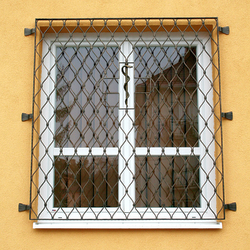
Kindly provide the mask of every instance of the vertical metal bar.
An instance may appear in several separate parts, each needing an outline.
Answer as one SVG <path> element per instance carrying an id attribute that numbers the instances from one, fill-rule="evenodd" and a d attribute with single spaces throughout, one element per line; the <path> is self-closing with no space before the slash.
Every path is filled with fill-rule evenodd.
<path id="1" fill-rule="evenodd" d="M 80 157 L 80 185 L 81 189 L 80 202 L 81 206 L 83 206 L 84 199 L 82 199 L 82 198 L 84 194 L 84 190 L 82 188 L 82 183 L 84 186 L 84 182 L 83 184 L 82 181 L 84 171 L 82 171 L 82 170 L 84 166 L 84 159 L 82 163 L 82 157 Z M 80 128 L 80 133 L 81 139 L 80 137 L 80 142 L 79 146 L 81 147 L 85 146 L 83 144 L 83 137 L 82 133 L 84 128 L 83 127 L 83 113 L 81 110 L 80 120 L 79 118 Z M 81 103 L 81 109 L 84 105 L 83 91 L 83 85 L 81 80 L 81 85 L 79 97 L 78 96 L 80 105 Z M 84 73 L 83 75 L 84 70 L 83 69 L 84 65 L 82 63 L 81 68 L 81 79 L 84 79 Z M 85 53 L 82 51 L 79 52 L 80 49 L 80 47 L 78 51 L 81 55 Z M 80 71 L 79 74 L 80 76 Z"/>
<path id="2" fill-rule="evenodd" d="M 65 98 L 67 95 L 67 102 L 66 104 L 68 108 L 67 111 L 68 115 L 67 116 L 67 123 L 66 132 L 67 144 L 66 142 L 67 147 L 70 147 L 69 142 L 70 142 L 69 135 L 70 121 L 70 117 L 69 113 L 70 111 L 69 107 L 70 99 L 70 94 L 69 96 L 71 85 L 69 79 L 70 78 L 68 68 L 69 68 L 69 64 L 65 67 L 64 76 L 66 76 L 66 72 L 67 72 L 66 83 L 68 88 L 68 92 L 66 96 L 65 94 Z M 68 53 L 64 53 L 64 55 L 66 54 Z M 69 60 L 68 58 L 67 62 Z M 66 50 L 67 48 L 64 49 Z M 63 51 L 65 52 L 67 51 Z"/>
<path id="3" fill-rule="evenodd" d="M 102 94 L 103 92 L 105 96 L 104 99 L 105 104 L 104 102 L 106 112 L 105 115 L 106 119 L 105 120 L 105 131 L 104 129 L 106 136 L 106 141 L 105 139 L 106 144 L 105 147 L 109 146 L 108 145 L 108 112 L 109 108 L 108 101 L 108 96 L 107 92 L 108 88 L 108 83 L 105 81 L 103 81 L 104 87 L 102 84 Z M 105 156 L 106 160 L 105 165 L 106 163 L 105 176 L 105 190 L 106 194 L 105 205 L 107 208 L 108 204 L 108 158 L 109 157 Z M 106 74 L 104 71 L 104 80 L 106 75 Z"/>
<path id="4" fill-rule="evenodd" d="M 147 142 L 148 144 L 147 139 L 147 128 L 148 130 L 147 121 L 147 102 L 148 100 L 146 92 L 147 94 L 147 85 L 145 82 L 144 94 L 145 92 L 145 146 L 148 147 Z M 146 183 L 145 187 L 146 195 L 146 207 L 148 207 L 148 168 L 147 155 L 145 158 L 145 175 Z"/>
<path id="5" fill-rule="evenodd" d="M 92 141 L 93 139 L 93 143 L 92 147 L 98 146 L 94 144 L 96 144 L 96 135 L 95 126 L 96 128 L 95 124 L 96 118 L 94 115 L 93 121 L 91 125 L 92 125 L 92 130 L 94 134 Z M 91 95 L 94 106 L 95 108 L 96 106 L 96 100 L 95 87 L 93 84 L 93 89 Z M 93 75 L 94 80 L 96 80 L 96 75 L 97 71 L 96 73 L 97 69 L 96 71 L 97 65 L 95 61 L 94 64 L 95 66 L 92 73 Z M 97 77 L 98 79 L 98 76 Z"/>
<path id="6" fill-rule="evenodd" d="M 108 158 L 106 155 L 106 166 L 105 181 L 106 186 L 105 189 L 106 193 L 105 206 L 106 208 L 108 205 Z"/>
<path id="7" fill-rule="evenodd" d="M 70 99 L 70 94 L 69 96 L 71 85 L 69 80 L 70 78 L 69 74 L 71 73 L 66 69 L 70 68 L 69 67 L 69 63 L 65 68 L 64 76 L 66 74 L 66 70 L 67 72 L 67 78 L 66 79 L 68 88 L 67 103 L 68 104 L 66 104 L 68 108 L 67 111 L 67 117 L 68 125 L 66 129 L 67 147 L 69 147 L 72 145 L 69 145 L 70 139 L 69 131 L 70 127 L 70 111 L 69 107 Z M 67 203 L 66 207 L 68 207 L 68 200 L 70 196 L 68 195 L 70 194 L 69 189 L 69 181 L 68 183 L 69 175 L 69 160 L 67 156 L 66 173 L 67 171 L 67 184 L 66 182 L 67 190 Z M 64 55 L 66 54 L 65 52 Z"/>
<path id="8" fill-rule="evenodd" d="M 220 114 L 222 113 L 221 96 L 221 85 L 220 68 L 220 57 L 219 40 L 219 31 L 218 26 L 219 28 L 218 22 L 218 18 L 215 18 L 216 22 L 217 35 L 217 41 L 218 65 L 219 84 L 219 102 Z M 220 120 L 221 138 L 220 147 L 221 153 L 222 165 L 221 169 L 222 169 L 221 179 L 222 183 L 222 193 L 223 207 L 225 204 L 225 198 L 224 181 L 224 167 L 223 152 L 222 147 L 223 149 L 223 138 L 222 123 L 222 119 L 220 116 Z M 225 219 L 225 208 L 223 211 L 223 219 Z M 218 216 L 218 214 L 217 213 L 216 216 L 216 220 Z M 213 56 L 212 59 L 214 59 Z M 212 34 L 211 35 L 212 37 Z"/>
<path id="9" fill-rule="evenodd" d="M 69 159 L 70 158 L 66 157 L 66 172 L 65 170 L 66 174 L 66 179 L 65 184 L 67 188 L 66 201 L 66 207 L 68 207 L 68 206 L 69 201 L 68 203 L 69 196 L 69 188 L 68 184 L 69 172 L 68 174 L 69 170 L 68 172 L 69 166 Z"/>
<path id="10" fill-rule="evenodd" d="M 184 84 L 183 84 L 183 101 L 184 115 L 184 147 L 188 146 L 187 145 L 187 141 L 186 134 L 187 131 L 186 126 L 186 93 Z M 183 83 L 184 83 L 185 83 L 185 64 L 183 64 Z"/>
<path id="11" fill-rule="evenodd" d="M 170 70 L 170 77 L 171 85 L 170 83 L 171 99 L 171 144 L 172 148 L 174 144 L 174 137 L 173 120 L 173 78 L 173 74 L 172 69 L 173 65 L 172 63 Z M 174 170 L 174 165 L 175 165 L 174 161 L 175 157 L 173 155 L 172 158 L 172 162 L 171 160 L 172 168 L 172 206 L 175 206 L 175 194 L 174 179 L 175 175 Z"/>
<path id="12" fill-rule="evenodd" d="M 145 162 L 146 176 L 146 186 L 145 184 L 146 188 L 145 186 L 146 192 L 146 207 L 148 207 L 149 206 L 148 201 L 148 156 L 145 157 Z"/>
<path id="13" fill-rule="evenodd" d="M 36 54 L 37 50 L 36 47 L 37 25 L 37 20 L 35 20 L 35 24 L 34 43 L 34 56 L 33 73 L 34 71 L 33 78 L 33 93 L 32 112 L 33 116 L 32 120 L 31 143 L 31 160 L 30 177 L 31 175 L 30 182 L 30 189 L 29 202 L 31 210 L 30 208 L 29 211 L 29 217 L 30 221 L 32 219 L 31 215 L 32 207 L 32 193 L 33 187 L 32 189 L 33 181 L 33 158 L 34 150 L 33 152 L 34 142 L 34 130 L 35 124 L 34 119 L 35 121 L 34 114 L 35 96 L 35 88 L 36 70 Z"/>
<path id="14" fill-rule="evenodd" d="M 187 133 L 186 122 L 186 93 L 185 86 L 183 83 L 183 99 L 184 117 L 184 147 L 188 146 L 187 145 L 187 136 L 186 131 Z M 188 183 L 188 177 L 187 160 L 187 156 L 184 156 L 185 174 L 185 206 L 188 207 L 188 189 L 187 191 Z M 182 80 L 184 84 L 186 79 L 185 72 L 185 61 L 184 59 L 183 68 L 183 78 Z M 185 55 L 184 53 L 184 57 L 185 59 Z"/>
<path id="15" fill-rule="evenodd" d="M 158 99 L 158 106 L 157 104 L 158 112 L 158 146 L 160 147 L 161 142 L 160 140 L 161 136 L 159 135 L 161 135 L 160 130 L 161 130 L 160 113 L 160 91 L 159 80 L 157 83 Z M 158 165 L 159 167 L 158 179 L 159 185 L 159 206 L 161 206 L 161 160 L 160 160 L 161 158 L 159 157 Z"/>
<path id="16" fill-rule="evenodd" d="M 79 74 L 81 79 L 80 92 L 78 99 L 80 104 L 81 104 L 81 109 L 84 105 L 83 100 L 84 102 L 83 93 L 84 92 L 83 88 L 82 79 L 84 82 L 84 75 L 83 71 L 84 73 L 83 66 L 84 68 L 84 64 L 83 62 L 80 68 L 81 73 L 81 75 L 79 71 Z M 80 133 L 81 135 L 80 142 L 79 146 L 82 147 L 83 147 L 83 143 L 82 132 L 84 128 L 83 127 L 83 113 L 82 111 L 80 117 L 79 121 L 80 125 L 79 124 L 80 128 Z M 84 51 L 81 51 L 79 52 L 80 49 L 80 47 L 78 51 L 80 54 L 84 55 Z"/>
<path id="17" fill-rule="evenodd" d="M 97 188 L 96 186 L 96 192 L 95 189 L 95 161 L 96 159 L 94 155 L 93 157 L 93 167 L 92 165 L 93 173 L 92 179 L 93 185 L 93 208 L 95 205 L 95 197 L 97 197 L 98 186 Z M 94 117 L 93 121 L 90 126 L 92 126 L 92 133 L 96 134 L 95 127 L 95 119 Z M 97 66 L 95 61 L 94 63 L 95 67 L 93 67 L 93 72 L 92 70 L 93 78 L 96 79 L 96 68 Z M 91 96 L 92 100 L 95 106 L 95 98 L 94 87 L 95 87 L 94 85 L 92 91 Z M 95 137 L 96 136 L 93 136 L 92 141 L 92 147 L 94 147 L 96 142 Z M 95 55 L 95 53 L 93 50 L 93 54 Z M 94 48 L 93 49 L 94 51 Z M 91 99 L 90 100 L 91 102 Z"/>
<path id="18" fill-rule="evenodd" d="M 95 182 L 95 158 L 93 155 L 92 170 L 92 187 L 93 185 L 92 194 L 92 207 L 96 206 L 95 205 L 95 200 L 94 202 L 95 198 L 95 184 L 94 186 Z"/>
<path id="19" fill-rule="evenodd" d="M 80 193 L 79 202 L 81 208 L 82 206 L 82 157 L 79 157 L 79 169 L 80 167 L 79 172 L 80 177 L 79 180 L 80 189 Z"/>

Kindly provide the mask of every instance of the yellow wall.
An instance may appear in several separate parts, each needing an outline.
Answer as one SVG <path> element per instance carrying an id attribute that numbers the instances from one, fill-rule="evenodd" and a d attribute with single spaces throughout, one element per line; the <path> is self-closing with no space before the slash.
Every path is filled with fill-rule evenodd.
<path id="1" fill-rule="evenodd" d="M 219 0 L 202 1 L 196 0 L 107 0 L 1 0 L 0 19 L 0 125 L 0 197 L 1 201 L 0 210 L 0 249 L 141 249 L 249 249 L 250 238 L 249 234 L 250 230 L 250 152 L 250 51 L 250 0 L 237 1 Z M 225 182 L 226 202 L 236 201 L 238 208 L 237 212 L 227 211 L 222 230 L 36 230 L 32 229 L 32 222 L 28 218 L 28 212 L 18 213 L 18 202 L 29 203 L 29 196 L 31 122 L 21 122 L 21 112 L 32 112 L 33 49 L 34 36 L 24 37 L 23 32 L 24 28 L 33 28 L 35 18 L 78 17 L 185 17 L 218 17 L 220 26 L 230 26 L 230 36 L 220 35 L 221 76 L 222 84 L 222 106 L 224 111 L 234 111 L 234 121 L 223 120 Z"/>

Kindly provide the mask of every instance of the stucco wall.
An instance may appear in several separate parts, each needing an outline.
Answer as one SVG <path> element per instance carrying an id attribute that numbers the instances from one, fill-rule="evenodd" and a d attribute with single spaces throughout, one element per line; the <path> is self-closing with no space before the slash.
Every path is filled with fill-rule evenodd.
<path id="1" fill-rule="evenodd" d="M 250 102 L 250 88 L 249 84 L 250 74 L 250 49 L 249 42 L 250 0 L 234 1 L 226 1 L 172 0 L 168 1 L 154 0 L 123 1 L 119 0 L 87 0 L 83 1 L 57 0 L 28 0 L 24 1 L 2 0 L 0 11 L 0 64 L 0 119 L 1 123 L 0 130 L 1 146 L 0 163 L 0 196 L 2 201 L 0 211 L 0 249 L 145 249 L 249 249 L 250 239 L 249 235 L 250 227 L 249 211 L 250 203 L 250 156 L 249 152 L 250 144 L 250 128 L 249 124 Z M 237 212 L 227 211 L 222 230 L 34 230 L 28 218 L 28 212 L 19 213 L 17 207 L 19 202 L 29 203 L 30 148 L 31 134 L 31 122 L 21 122 L 21 112 L 32 112 L 33 51 L 34 43 L 33 36 L 25 37 L 23 33 L 24 28 L 33 28 L 35 18 L 78 17 L 207 17 L 214 16 L 218 17 L 220 26 L 230 26 L 230 36 L 220 35 L 221 76 L 222 88 L 222 105 L 223 111 L 234 111 L 234 121 L 223 120 L 225 182 L 226 202 L 236 201 L 238 208 Z"/>

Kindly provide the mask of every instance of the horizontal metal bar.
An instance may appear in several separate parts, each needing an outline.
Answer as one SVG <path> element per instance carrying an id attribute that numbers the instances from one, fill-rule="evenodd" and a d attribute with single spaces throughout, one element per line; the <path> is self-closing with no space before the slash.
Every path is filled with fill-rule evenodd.
<path id="1" fill-rule="evenodd" d="M 179 17 L 122 17 L 120 18 L 38 18 L 34 20 L 39 21 L 52 21 L 54 20 L 59 21 L 74 20 L 78 21 L 83 20 L 153 20 L 162 20 L 160 19 L 169 20 L 175 20 L 179 19 L 184 20 L 192 19 L 190 20 L 198 19 L 205 20 L 209 19 L 213 19 L 217 20 L 219 18 L 217 17 Z"/>

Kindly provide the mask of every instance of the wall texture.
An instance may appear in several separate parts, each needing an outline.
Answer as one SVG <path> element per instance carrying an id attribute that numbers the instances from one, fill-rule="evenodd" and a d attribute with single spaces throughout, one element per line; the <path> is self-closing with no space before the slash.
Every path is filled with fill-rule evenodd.
<path id="1" fill-rule="evenodd" d="M 209 1 L 192 0 L 188 1 L 180 0 L 140 0 L 136 1 L 126 0 L 87 0 L 83 1 L 75 0 L 38 0 L 34 1 L 28 0 L 2 0 L 0 12 L 0 66 L 0 115 L 1 119 L 0 134 L 0 163 L 0 196 L 2 201 L 0 213 L 0 249 L 125 249 L 249 249 L 250 216 L 248 212 L 250 205 L 250 156 L 248 152 L 250 147 L 250 128 L 249 123 L 250 103 L 249 69 L 250 61 L 249 31 L 250 15 L 250 1 L 246 0 L 238 1 L 215 0 Z M 26 212 L 19 213 L 17 207 L 19 202 L 29 203 L 30 146 L 31 136 L 31 122 L 21 122 L 21 112 L 29 113 L 32 109 L 33 49 L 33 36 L 25 37 L 23 34 L 24 28 L 34 28 L 34 18 L 79 17 L 210 17 L 219 17 L 219 26 L 230 26 L 230 36 L 220 35 L 220 44 L 222 95 L 222 105 L 223 111 L 234 111 L 234 121 L 223 120 L 225 184 L 226 203 L 236 201 L 238 208 L 237 212 L 227 211 L 222 230 L 34 230 Z"/>

